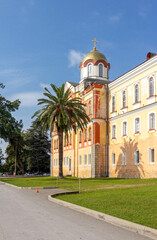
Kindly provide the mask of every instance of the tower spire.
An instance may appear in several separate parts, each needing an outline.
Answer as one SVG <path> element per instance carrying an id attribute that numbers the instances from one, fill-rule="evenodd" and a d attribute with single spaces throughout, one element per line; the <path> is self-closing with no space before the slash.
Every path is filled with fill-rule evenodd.
<path id="1" fill-rule="evenodd" d="M 94 43 L 94 50 L 96 50 L 96 43 L 98 43 L 98 41 L 96 41 L 96 37 L 94 40 L 92 40 Z"/>

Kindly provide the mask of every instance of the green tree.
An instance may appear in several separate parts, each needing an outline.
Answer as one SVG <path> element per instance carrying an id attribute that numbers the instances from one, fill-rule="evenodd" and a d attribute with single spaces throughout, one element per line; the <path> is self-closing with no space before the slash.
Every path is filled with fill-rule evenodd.
<path id="1" fill-rule="evenodd" d="M 71 93 L 70 89 L 65 90 L 65 86 L 63 83 L 61 87 L 57 87 L 53 84 L 50 84 L 51 87 L 54 93 L 53 95 L 46 87 L 45 89 L 46 93 L 43 93 L 47 98 L 38 99 L 38 105 L 44 105 L 44 107 L 36 112 L 35 113 L 32 117 L 37 117 L 35 122 L 37 126 L 40 125 L 42 129 L 42 130 L 46 130 L 50 129 L 51 134 L 55 126 L 56 127 L 59 139 L 59 176 L 62 177 L 63 175 L 63 171 L 62 167 L 63 163 L 63 132 L 68 133 L 68 130 L 72 129 L 76 132 L 77 128 L 80 128 L 83 132 L 83 128 L 87 125 L 90 120 L 85 111 L 84 106 L 85 106 L 82 102 L 80 97 L 74 97 L 76 96 L 74 95 L 79 93 L 71 94 Z"/>
<path id="2" fill-rule="evenodd" d="M 50 170 L 50 140 L 48 139 L 48 135 L 46 131 L 42 134 L 42 131 L 40 126 L 36 127 L 33 124 L 27 131 L 24 135 L 24 143 L 25 141 L 24 150 L 24 157 L 26 158 L 27 164 L 27 171 L 32 172 L 37 172 L 42 173 L 51 171 Z"/>
<path id="3" fill-rule="evenodd" d="M 4 171 L 3 170 L 2 161 L 4 160 L 4 156 L 1 148 L 0 149 L 0 172 Z"/>

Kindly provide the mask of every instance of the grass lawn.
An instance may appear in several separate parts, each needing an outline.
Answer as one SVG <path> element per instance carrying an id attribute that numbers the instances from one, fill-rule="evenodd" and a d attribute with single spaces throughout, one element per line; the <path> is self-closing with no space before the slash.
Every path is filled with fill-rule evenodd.
<path id="1" fill-rule="evenodd" d="M 105 178 L 99 178 L 97 179 L 81 179 L 81 194 L 74 194 L 59 196 L 56 198 L 63 200 L 82 206 L 98 211 L 114 216 L 150 227 L 157 228 L 157 179 L 127 179 Z M 57 178 L 53 177 L 28 177 L 26 178 L 16 178 L 0 179 L 0 181 L 6 182 L 15 185 L 23 187 L 40 187 L 57 186 Z M 79 179 L 72 177 L 66 177 L 58 180 L 58 187 L 69 190 L 79 190 Z"/>
<path id="2" fill-rule="evenodd" d="M 140 186 L 129 188 L 105 190 L 90 191 L 86 192 L 82 192 L 81 194 L 63 195 L 56 197 L 59 199 L 85 207 L 111 215 L 120 218 L 127 220 L 153 228 L 157 228 L 157 185 L 151 185 L 149 186 Z"/>

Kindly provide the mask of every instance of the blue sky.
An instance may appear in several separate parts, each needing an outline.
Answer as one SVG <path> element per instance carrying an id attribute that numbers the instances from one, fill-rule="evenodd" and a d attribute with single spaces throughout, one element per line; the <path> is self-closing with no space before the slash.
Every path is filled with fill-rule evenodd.
<path id="1" fill-rule="evenodd" d="M 71 0 L 0 0 L 0 82 L 4 83 L 6 87 L 2 90 L 2 95 L 11 100 L 20 99 L 21 105 L 15 116 L 18 120 L 22 119 L 24 124 L 24 129 L 28 129 L 31 124 L 31 117 L 37 109 L 37 99 L 41 97 L 44 90 L 44 86 L 48 84 L 53 83 L 59 86 L 66 81 L 71 81 L 78 82 L 80 78 L 80 74 L 78 66 L 84 54 L 88 53 L 93 47 L 92 39 L 96 38 L 98 40 L 97 49 L 103 53 L 107 58 L 111 65 L 110 74 L 110 81 L 111 81 L 146 60 L 146 54 L 150 51 L 157 52 L 157 30 L 156 32 L 157 16 L 156 12 L 157 6 L 157 0 L 97 0 L 78 0 L 80 1 Z"/>

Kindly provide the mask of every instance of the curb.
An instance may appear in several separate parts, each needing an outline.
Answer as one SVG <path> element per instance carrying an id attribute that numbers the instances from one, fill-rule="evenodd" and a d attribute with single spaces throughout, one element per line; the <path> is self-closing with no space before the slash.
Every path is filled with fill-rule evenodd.
<path id="1" fill-rule="evenodd" d="M 62 194 L 57 193 L 59 194 L 50 195 L 48 196 L 48 200 L 55 203 L 63 206 L 74 210 L 85 214 L 100 220 L 114 225 L 125 229 L 145 236 L 155 240 L 157 239 L 157 230 L 152 228 L 151 228 L 138 224 L 125 220 L 115 217 L 109 215 L 93 210 L 80 206 L 68 202 L 61 200 L 53 198 L 58 195 L 62 195 L 67 193 L 60 193 Z M 71 193 L 69 192 L 68 192 L 69 195 Z"/>
<path id="2" fill-rule="evenodd" d="M 10 186 L 17 189 L 38 189 L 36 188 L 41 189 L 57 189 L 57 187 L 21 187 L 11 184 L 3 182 L 3 184 Z"/>

